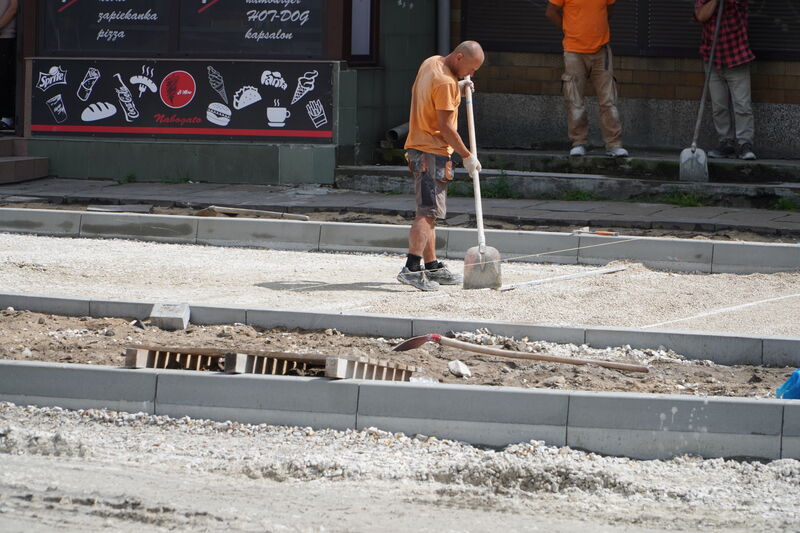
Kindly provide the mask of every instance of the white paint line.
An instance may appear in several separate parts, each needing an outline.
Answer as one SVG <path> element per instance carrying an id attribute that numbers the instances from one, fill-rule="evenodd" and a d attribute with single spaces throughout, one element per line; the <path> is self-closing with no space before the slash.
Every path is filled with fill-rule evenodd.
<path id="1" fill-rule="evenodd" d="M 736 311 L 750 307 L 773 302 L 800 297 L 800 293 L 796 293 L 794 294 L 762 300 L 739 305 L 715 310 L 702 313 L 688 317 L 653 324 L 641 327 L 641 329 L 645 329 L 657 327 L 669 324 L 691 320 L 724 313 Z"/>

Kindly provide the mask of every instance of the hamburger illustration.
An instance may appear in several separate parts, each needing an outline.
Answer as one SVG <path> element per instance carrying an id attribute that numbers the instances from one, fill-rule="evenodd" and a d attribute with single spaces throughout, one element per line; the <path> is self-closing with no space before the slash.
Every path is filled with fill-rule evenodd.
<path id="1" fill-rule="evenodd" d="M 231 117 L 231 110 L 225 105 L 221 103 L 211 103 L 207 110 L 207 120 L 212 123 L 223 127 L 229 124 Z"/>

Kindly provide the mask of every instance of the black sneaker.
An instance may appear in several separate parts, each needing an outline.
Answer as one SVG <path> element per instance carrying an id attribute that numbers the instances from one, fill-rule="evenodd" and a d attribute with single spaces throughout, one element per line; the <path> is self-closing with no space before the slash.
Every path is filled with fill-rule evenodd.
<path id="1" fill-rule="evenodd" d="M 451 272 L 444 263 L 440 262 L 438 264 L 438 268 L 426 270 L 427 278 L 441 285 L 459 285 L 463 283 L 463 276 L 459 274 Z"/>
<path id="2" fill-rule="evenodd" d="M 732 140 L 728 139 L 720 142 L 719 146 L 715 149 L 708 152 L 708 158 L 728 158 L 735 157 L 737 152 L 734 144 Z"/>
<path id="3" fill-rule="evenodd" d="M 402 283 L 416 288 L 422 291 L 435 291 L 439 289 L 439 283 L 438 283 L 427 278 L 426 271 L 410 271 L 406 266 L 401 271 L 397 276 L 397 280 Z"/>
<path id="4" fill-rule="evenodd" d="M 740 145 L 739 152 L 739 158 L 743 160 L 756 160 L 757 158 L 753 151 L 751 143 L 745 142 Z"/>

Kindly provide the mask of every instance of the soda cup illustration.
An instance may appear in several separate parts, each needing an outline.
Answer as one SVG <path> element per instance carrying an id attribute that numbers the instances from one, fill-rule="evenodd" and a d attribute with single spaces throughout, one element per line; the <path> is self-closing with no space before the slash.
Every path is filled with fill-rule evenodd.
<path id="1" fill-rule="evenodd" d="M 120 103 L 124 111 L 127 122 L 132 122 L 140 116 L 133 100 L 132 94 L 125 84 L 119 73 L 115 74 L 115 76 L 120 82 L 120 87 L 115 89 Z"/>
<path id="2" fill-rule="evenodd" d="M 82 101 L 86 102 L 89 98 L 95 85 L 101 76 L 99 70 L 91 66 L 87 71 L 77 91 L 77 97 Z"/>
<path id="3" fill-rule="evenodd" d="M 67 114 L 65 106 L 61 94 L 57 94 L 46 101 L 50 111 L 57 123 L 62 123 L 67 120 Z"/>

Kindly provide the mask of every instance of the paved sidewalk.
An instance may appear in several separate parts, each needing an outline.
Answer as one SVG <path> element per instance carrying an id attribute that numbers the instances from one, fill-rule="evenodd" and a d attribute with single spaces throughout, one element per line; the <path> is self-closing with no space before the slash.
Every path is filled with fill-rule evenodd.
<path id="1" fill-rule="evenodd" d="M 211 183 L 137 183 L 121 184 L 108 180 L 84 180 L 48 178 L 23 183 L 0 185 L 0 204 L 44 201 L 57 203 L 146 204 L 200 208 L 210 205 L 234 206 L 283 212 L 340 211 L 413 216 L 414 198 L 406 195 L 390 195 L 343 190 L 314 186 L 289 187 L 285 186 L 239 185 Z M 610 227 L 623 228 L 699 231 L 747 231 L 767 235 L 800 236 L 800 213 L 746 208 L 708 207 L 679 207 L 670 205 L 603 201 L 569 201 L 485 199 L 483 204 L 485 216 L 510 222 L 547 226 L 589 226 L 596 230 Z M 449 218 L 475 213 L 472 198 L 452 197 L 448 199 Z"/>

